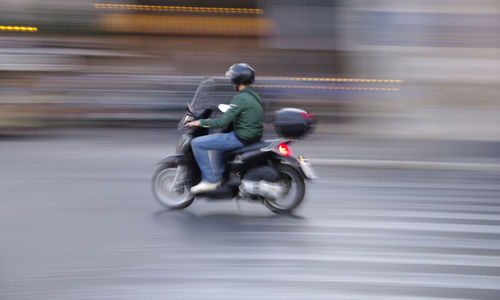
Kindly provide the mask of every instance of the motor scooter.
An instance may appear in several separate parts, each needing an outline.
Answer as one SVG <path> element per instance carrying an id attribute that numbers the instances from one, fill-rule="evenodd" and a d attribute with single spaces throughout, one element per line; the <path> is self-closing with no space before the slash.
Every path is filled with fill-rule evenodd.
<path id="1" fill-rule="evenodd" d="M 216 190 L 195 195 L 190 192 L 190 188 L 201 181 L 201 173 L 191 149 L 191 141 L 196 137 L 208 134 L 210 130 L 201 127 L 185 128 L 184 125 L 190 121 L 209 118 L 218 108 L 223 111 L 228 107 L 224 104 L 213 104 L 215 85 L 214 79 L 207 79 L 200 84 L 191 102 L 187 106 L 186 113 L 179 122 L 178 129 L 184 131 L 177 143 L 175 155 L 165 157 L 159 162 L 152 179 L 152 190 L 157 201 L 165 207 L 179 209 L 188 207 L 197 198 L 246 200 L 261 202 L 273 212 L 278 214 L 291 212 L 299 206 L 304 198 L 306 186 L 305 180 L 311 180 L 316 177 L 309 161 L 301 155 L 293 156 L 291 151 L 290 144 L 312 132 L 315 118 L 310 114 L 302 110 L 294 108 L 281 109 L 274 114 L 274 126 L 280 138 L 271 140 L 261 141 L 223 153 L 223 158 L 225 165 L 222 184 Z"/>

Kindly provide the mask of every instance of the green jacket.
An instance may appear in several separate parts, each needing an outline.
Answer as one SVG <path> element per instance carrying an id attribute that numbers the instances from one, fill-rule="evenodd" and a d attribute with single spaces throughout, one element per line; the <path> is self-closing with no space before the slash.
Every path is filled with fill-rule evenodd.
<path id="1" fill-rule="evenodd" d="M 201 120 L 201 126 L 207 128 L 222 128 L 227 126 L 233 121 L 233 129 L 236 135 L 242 142 L 246 144 L 259 141 L 261 139 L 263 132 L 264 112 L 262 100 L 252 87 L 247 87 L 234 96 L 231 102 L 230 107 L 223 115 L 216 119 L 209 119 Z"/>

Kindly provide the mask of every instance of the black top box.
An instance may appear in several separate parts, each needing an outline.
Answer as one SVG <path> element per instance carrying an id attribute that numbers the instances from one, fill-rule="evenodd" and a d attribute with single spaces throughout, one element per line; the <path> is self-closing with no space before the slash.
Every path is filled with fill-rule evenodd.
<path id="1" fill-rule="evenodd" d="M 311 133 L 312 133 L 315 122 L 315 119 L 313 115 L 303 110 L 295 108 L 285 108 L 275 112 L 273 121 L 275 128 L 276 133 L 283 138 L 295 139 L 299 139 L 304 137 Z"/>

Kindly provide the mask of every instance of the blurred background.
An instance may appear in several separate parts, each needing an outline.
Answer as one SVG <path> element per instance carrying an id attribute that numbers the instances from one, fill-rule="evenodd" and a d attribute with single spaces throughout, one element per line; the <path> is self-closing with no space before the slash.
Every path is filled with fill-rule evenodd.
<path id="1" fill-rule="evenodd" d="M 44 0 L 0 0 L 0 299 L 166 299 L 235 299 L 249 299 L 255 294 L 264 299 L 499 299 L 500 279 L 500 2 L 496 0 L 197 0 Z M 309 186 L 308 200 L 296 218 L 277 218 L 253 204 L 239 211 L 234 204 L 198 202 L 184 212 L 166 212 L 154 203 L 148 184 L 156 161 L 173 152 L 177 137 L 176 125 L 202 79 L 214 76 L 221 80 L 229 65 L 247 61 L 256 71 L 256 88 L 267 104 L 266 138 L 276 137 L 271 123 L 273 111 L 281 107 L 298 107 L 312 112 L 319 121 L 314 135 L 293 145 L 293 152 L 309 157 L 321 178 Z M 233 93 L 221 92 L 221 103 L 230 101 Z"/>
<path id="2" fill-rule="evenodd" d="M 248 62 L 257 70 L 259 90 L 268 102 L 301 102 L 305 108 L 319 115 L 321 124 L 340 122 L 340 129 L 358 133 L 448 138 L 499 139 L 499 100 L 499 4 L 495 0 L 467 1 L 278 1 L 208 1 L 51 1 L 3 1 L 0 26 L 1 128 L 70 126 L 163 125 L 177 119 L 202 76 L 221 76 L 233 62 Z"/>

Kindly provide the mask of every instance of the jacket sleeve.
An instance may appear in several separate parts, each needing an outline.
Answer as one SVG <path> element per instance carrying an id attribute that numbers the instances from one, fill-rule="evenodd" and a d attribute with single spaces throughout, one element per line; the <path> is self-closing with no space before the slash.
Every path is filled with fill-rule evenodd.
<path id="1" fill-rule="evenodd" d="M 216 119 L 208 119 L 200 120 L 201 127 L 210 128 L 221 128 L 225 127 L 231 123 L 241 112 L 244 108 L 243 101 L 242 101 L 235 97 L 231 103 L 229 108 L 223 115 Z"/>

